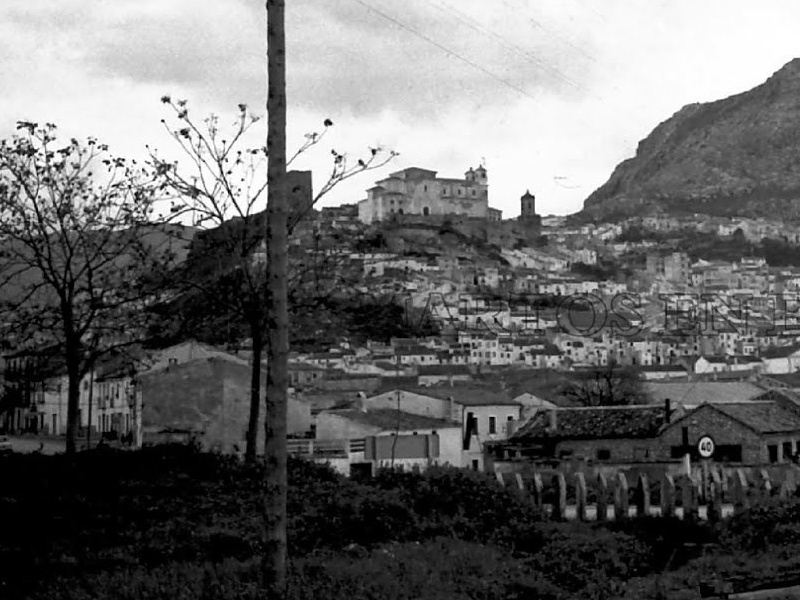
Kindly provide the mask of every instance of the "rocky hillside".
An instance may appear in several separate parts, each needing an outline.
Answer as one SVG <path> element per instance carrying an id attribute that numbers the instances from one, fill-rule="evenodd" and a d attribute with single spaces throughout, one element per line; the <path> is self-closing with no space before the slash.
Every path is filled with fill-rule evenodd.
<path id="1" fill-rule="evenodd" d="M 688 105 L 659 125 L 638 145 L 636 156 L 619 164 L 608 181 L 585 201 L 582 217 L 611 219 L 624 215 L 665 212 L 670 214 L 697 213 L 731 216 L 773 216 L 779 213 L 789 218 L 800 218 L 800 59 L 793 59 L 764 83 L 749 91 L 714 102 Z"/>

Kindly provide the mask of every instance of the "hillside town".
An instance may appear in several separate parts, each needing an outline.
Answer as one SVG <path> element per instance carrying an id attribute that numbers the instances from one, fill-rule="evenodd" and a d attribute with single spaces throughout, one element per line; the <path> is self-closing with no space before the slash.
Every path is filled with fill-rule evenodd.
<path id="1" fill-rule="evenodd" d="M 692 453 L 700 433 L 713 435 L 722 461 L 745 464 L 771 464 L 795 461 L 800 436 L 800 352 L 800 265 L 773 265 L 757 255 L 708 260 L 690 255 L 681 239 L 701 235 L 725 244 L 797 243 L 800 227 L 758 219 L 646 217 L 611 223 L 575 224 L 562 217 L 540 217 L 530 190 L 520 197 L 520 218 L 504 220 L 488 206 L 488 176 L 485 167 L 470 168 L 462 179 L 437 177 L 436 171 L 414 168 L 396 172 L 369 189 L 362 203 L 316 210 L 299 224 L 292 242 L 301 254 L 312 238 L 350 240 L 328 244 L 322 252 L 337 256 L 337 268 L 354 276 L 356 297 L 383 297 L 401 309 L 401 319 L 426 325 L 426 334 L 356 340 L 348 331 L 321 332 L 318 341 L 290 353 L 289 451 L 334 465 L 345 474 L 392 465 L 448 464 L 478 470 L 495 470 L 524 459 L 630 463 L 670 461 Z M 224 348 L 188 338 L 174 345 L 108 357 L 83 378 L 80 395 L 81 436 L 85 441 L 139 447 L 171 441 L 195 441 L 207 448 L 239 454 L 244 450 L 251 359 L 246 341 Z M 65 434 L 67 378 L 55 355 L 11 348 L 3 356 L 2 432 L 50 441 Z M 707 417 L 714 426 L 694 426 L 676 443 L 672 430 L 690 414 L 693 425 Z M 738 442 L 743 428 L 755 441 L 749 447 Z M 253 260 L 263 260 L 263 250 L 255 250 Z"/>

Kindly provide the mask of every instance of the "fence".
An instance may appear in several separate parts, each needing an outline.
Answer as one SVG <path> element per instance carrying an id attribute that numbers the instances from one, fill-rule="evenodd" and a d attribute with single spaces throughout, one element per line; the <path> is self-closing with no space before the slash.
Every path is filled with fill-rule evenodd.
<path id="1" fill-rule="evenodd" d="M 545 481 L 539 473 L 524 477 L 521 473 L 507 474 L 497 473 L 496 477 L 501 484 L 513 487 L 556 520 L 606 521 L 641 516 L 671 516 L 686 519 L 707 519 L 713 521 L 741 512 L 754 505 L 774 496 L 787 498 L 795 495 L 797 488 L 794 476 L 785 478 L 780 486 L 774 486 L 768 472 L 762 468 L 756 478 L 751 477 L 741 468 L 727 474 L 712 470 L 707 481 L 701 483 L 698 478 L 686 475 L 676 477 L 669 473 L 664 473 L 660 480 L 651 483 L 647 475 L 641 472 L 633 483 L 621 472 L 610 478 L 600 472 L 589 485 L 583 471 L 570 476 L 570 486 L 565 474 L 557 473 Z"/>
<path id="2" fill-rule="evenodd" d="M 346 440 L 288 439 L 287 442 L 287 451 L 290 456 L 308 457 L 315 458 L 347 458 L 350 453 L 364 452 L 365 446 L 365 439 Z"/>

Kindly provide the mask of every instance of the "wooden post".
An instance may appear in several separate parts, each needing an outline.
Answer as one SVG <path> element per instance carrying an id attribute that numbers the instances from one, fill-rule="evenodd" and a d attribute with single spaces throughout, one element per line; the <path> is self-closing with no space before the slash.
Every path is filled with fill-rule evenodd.
<path id="1" fill-rule="evenodd" d="M 741 469 L 737 469 L 733 474 L 733 494 L 734 513 L 739 514 L 745 511 L 749 508 L 749 484 L 745 472 Z"/>
<path id="2" fill-rule="evenodd" d="M 768 473 L 766 469 L 761 469 L 759 473 L 760 474 L 761 482 L 760 491 L 763 498 L 768 499 L 771 497 L 772 491 L 772 484 Z"/>
<path id="3" fill-rule="evenodd" d="M 779 490 L 779 494 L 780 498 L 784 499 L 788 499 L 793 497 L 796 491 L 796 487 L 794 483 L 788 476 L 783 480 Z"/>
<path id="4" fill-rule="evenodd" d="M 606 521 L 608 518 L 608 503 L 609 497 L 608 483 L 606 478 L 602 473 L 598 473 L 597 480 L 596 505 L 596 517 L 598 521 Z"/>
<path id="5" fill-rule="evenodd" d="M 559 472 L 553 478 L 553 484 L 555 488 L 556 496 L 551 515 L 554 520 L 566 520 L 567 490 L 566 482 L 564 474 Z"/>
<path id="6" fill-rule="evenodd" d="M 636 495 L 636 509 L 637 517 L 645 517 L 649 516 L 650 508 L 650 492 L 648 479 L 646 473 L 642 473 L 638 476 Z"/>
<path id="7" fill-rule="evenodd" d="M 670 518 L 675 516 L 676 500 L 676 487 L 673 477 L 669 473 L 665 473 L 662 479 L 660 493 L 661 516 Z"/>
<path id="8" fill-rule="evenodd" d="M 517 491 L 524 497 L 528 497 L 527 489 L 521 474 L 515 472 L 514 477 Z"/>
<path id="9" fill-rule="evenodd" d="M 682 492 L 683 516 L 684 520 L 697 520 L 699 516 L 699 486 L 697 481 L 691 476 L 686 476 L 682 478 L 681 492 Z"/>
<path id="10" fill-rule="evenodd" d="M 628 483 L 624 473 L 619 472 L 616 477 L 616 481 L 614 489 L 614 511 L 616 520 L 627 519 L 629 515 Z"/>
<path id="11" fill-rule="evenodd" d="M 720 491 L 719 487 L 715 481 L 710 480 L 708 490 L 706 501 L 706 510 L 707 520 L 712 523 L 718 522 L 721 517 L 721 504 Z"/>
<path id="12" fill-rule="evenodd" d="M 532 480 L 532 489 L 534 497 L 534 502 L 537 507 L 541 508 L 543 505 L 543 485 L 540 473 L 534 473 Z"/>
<path id="13" fill-rule="evenodd" d="M 577 519 L 580 521 L 587 521 L 587 491 L 585 477 L 582 472 L 577 472 L 575 475 L 576 501 L 576 505 Z"/>

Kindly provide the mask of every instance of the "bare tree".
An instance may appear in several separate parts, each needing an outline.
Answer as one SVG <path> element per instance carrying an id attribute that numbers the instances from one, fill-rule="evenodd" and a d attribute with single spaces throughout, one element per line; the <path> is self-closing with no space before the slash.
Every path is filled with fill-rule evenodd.
<path id="1" fill-rule="evenodd" d="M 79 421 L 80 382 L 104 353 L 140 342 L 147 321 L 147 307 L 159 297 L 160 274 L 174 256 L 160 231 L 149 221 L 154 209 L 154 194 L 142 169 L 132 162 L 110 155 L 107 147 L 90 138 L 83 144 L 74 138 L 65 144 L 58 142 L 55 125 L 18 122 L 16 135 L 0 143 L 0 285 L 5 333 L 22 346 L 55 348 L 63 357 L 68 377 L 66 451 L 75 452 Z"/>
<path id="2" fill-rule="evenodd" d="M 264 260 L 268 178 L 266 170 L 268 158 L 266 148 L 249 145 L 251 129 L 262 119 L 241 103 L 231 128 L 221 128 L 219 117 L 211 115 L 198 124 L 190 117 L 188 102 L 164 96 L 161 101 L 172 110 L 172 117 L 164 120 L 164 126 L 189 162 L 167 161 L 151 150 L 151 162 L 161 186 L 171 197 L 171 218 L 176 219 L 191 217 L 192 223 L 206 230 L 197 234 L 195 247 L 199 248 L 205 235 L 208 247 L 207 254 L 213 258 L 205 264 L 205 272 L 197 272 L 196 263 L 187 266 L 188 273 L 180 281 L 185 291 L 200 294 L 218 313 L 234 315 L 246 323 L 252 346 L 252 363 L 250 393 L 250 409 L 245 456 L 249 462 L 256 458 L 262 393 L 261 362 L 267 347 L 268 299 L 271 288 L 267 280 L 268 260 Z M 314 205 L 338 184 L 358 174 L 385 166 L 396 154 L 371 147 L 367 157 L 352 164 L 345 154 L 332 150 L 332 168 L 321 188 L 306 201 L 303 189 L 290 189 L 286 192 L 295 202 L 288 207 L 287 226 L 289 236 L 313 211 Z M 336 273 L 329 267 L 341 258 L 341 253 L 321 251 L 312 247 L 306 251 L 291 282 L 307 289 L 311 265 L 318 272 Z M 310 133 L 287 161 L 288 166 L 325 138 L 333 123 L 326 119 L 320 132 Z"/>
<path id="3" fill-rule="evenodd" d="M 647 394 L 639 374 L 633 369 L 611 363 L 605 366 L 600 366 L 574 373 L 576 380 L 567 385 L 562 392 L 564 396 L 584 406 L 609 406 L 643 404 L 647 402 Z"/>

